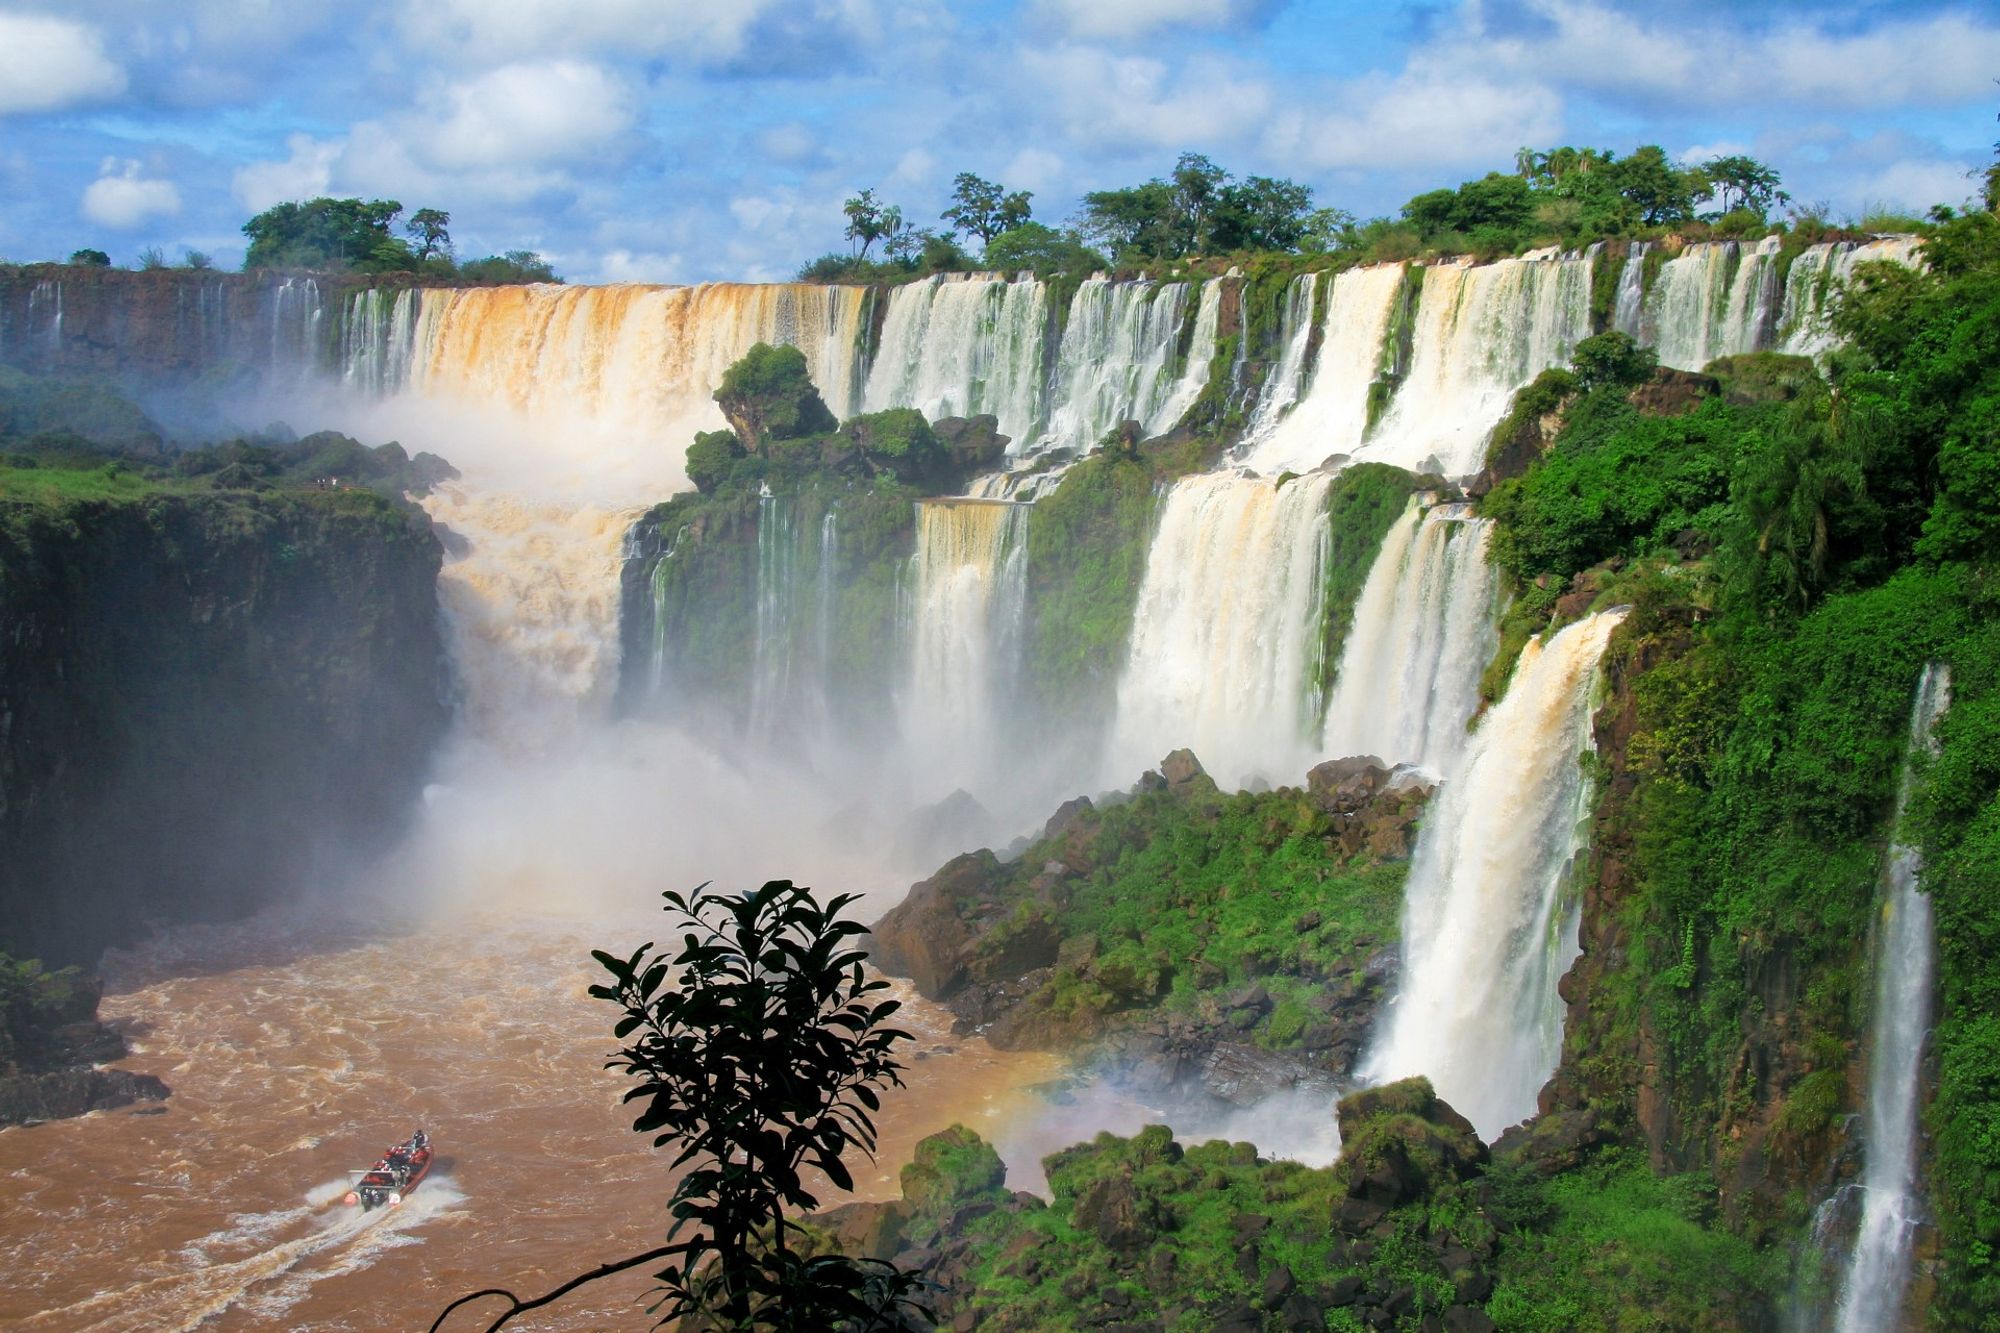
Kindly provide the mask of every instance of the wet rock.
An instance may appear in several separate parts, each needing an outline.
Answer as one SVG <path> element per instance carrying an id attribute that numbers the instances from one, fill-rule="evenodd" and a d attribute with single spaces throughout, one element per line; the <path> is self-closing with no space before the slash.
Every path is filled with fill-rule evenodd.
<path id="1" fill-rule="evenodd" d="M 1123 1178 L 1109 1178 L 1093 1182 L 1078 1195 L 1071 1217 L 1075 1225 L 1094 1234 L 1107 1248 L 1120 1251 L 1136 1250 L 1151 1242 L 1152 1233 L 1141 1217 L 1139 1196 L 1131 1181 Z"/>
<path id="2" fill-rule="evenodd" d="M 1191 750 L 1183 748 L 1172 752 L 1162 762 L 1160 771 L 1169 789 L 1183 787 L 1207 776 L 1205 770 Z"/>
<path id="3" fill-rule="evenodd" d="M 1052 840 L 1069 831 L 1083 815 L 1093 812 L 1095 806 L 1087 796 L 1079 796 L 1061 804 L 1045 825 L 1041 835 L 1043 840 Z"/>
<path id="4" fill-rule="evenodd" d="M 1497 1325 L 1484 1311 L 1473 1306 L 1464 1304 L 1451 1307 L 1445 1311 L 1443 1322 L 1446 1333 L 1496 1333 Z"/>
<path id="5" fill-rule="evenodd" d="M 24 1125 L 122 1107 L 141 1101 L 165 1100 L 171 1092 L 158 1077 L 120 1070 L 70 1069 L 44 1073 L 0 1077 L 0 1126 Z"/>
<path id="6" fill-rule="evenodd" d="M 971 906 L 988 896 L 1003 869 L 990 852 L 980 851 L 955 857 L 931 877 L 912 887 L 905 899 L 875 924 L 868 946 L 873 964 L 885 972 L 910 978 L 927 999 L 942 1000 L 964 985 L 974 936 L 961 913 L 961 904 Z"/>

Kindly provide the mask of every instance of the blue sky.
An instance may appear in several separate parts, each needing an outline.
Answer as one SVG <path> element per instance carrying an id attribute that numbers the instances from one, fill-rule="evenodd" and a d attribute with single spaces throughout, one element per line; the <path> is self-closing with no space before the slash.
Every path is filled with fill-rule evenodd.
<path id="1" fill-rule="evenodd" d="M 145 246 L 202 249 L 228 268 L 241 262 L 243 219 L 276 201 L 331 192 L 448 209 L 461 255 L 538 248 L 571 280 L 775 279 L 842 243 L 841 200 L 863 186 L 931 224 L 962 169 L 1034 191 L 1037 217 L 1062 222 L 1083 193 L 1163 174 L 1182 150 L 1202 151 L 1233 171 L 1291 176 L 1361 216 L 1391 213 L 1414 192 L 1510 165 L 1515 147 L 1577 143 L 1623 150 L 1656 141 L 1678 158 L 1746 150 L 1779 168 L 1794 196 L 1846 214 L 1964 200 L 2000 131 L 2000 6 L 1654 0 L 1459 0 L 1367 6 L 1323 0 L 411 0 L 0 0 L 0 257 L 26 263 L 92 245 L 129 264 Z"/>

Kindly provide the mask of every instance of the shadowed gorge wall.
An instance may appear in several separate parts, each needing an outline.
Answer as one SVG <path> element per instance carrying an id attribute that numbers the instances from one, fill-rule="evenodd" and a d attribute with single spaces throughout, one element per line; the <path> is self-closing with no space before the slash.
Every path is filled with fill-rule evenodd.
<path id="1" fill-rule="evenodd" d="M 448 719 L 448 679 L 436 607 L 440 544 L 414 508 L 351 491 L 307 494 L 221 492 L 42 505 L 5 501 L 0 509 L 0 809 L 0 950 L 81 961 L 158 923 L 242 914 L 307 881 L 310 875 L 382 848 L 403 826 Z"/>

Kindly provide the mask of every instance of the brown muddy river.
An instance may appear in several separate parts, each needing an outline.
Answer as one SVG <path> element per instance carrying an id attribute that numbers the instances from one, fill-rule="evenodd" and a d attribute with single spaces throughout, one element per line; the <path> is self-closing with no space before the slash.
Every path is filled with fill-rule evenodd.
<path id="1" fill-rule="evenodd" d="M 454 1296 L 496 1284 L 534 1295 L 573 1274 L 660 1243 L 667 1159 L 630 1130 L 619 1077 L 602 1069 L 615 1009 L 585 994 L 597 977 L 588 949 L 637 942 L 639 929 L 544 922 L 455 922 L 450 938 L 425 932 L 371 937 L 332 924 L 265 921 L 191 932 L 109 959 L 103 1016 L 127 1029 L 134 1050 L 124 1067 L 160 1076 L 174 1091 L 162 1109 L 137 1108 L 0 1132 L 0 1327 L 38 1330 L 423 1329 Z M 896 1197 L 896 1174 L 919 1138 L 957 1121 L 1003 1142 L 1039 1103 L 1028 1089 L 1062 1072 L 1051 1057 L 994 1052 L 978 1039 L 953 1038 L 943 1012 L 910 995 L 907 1088 L 884 1105 L 881 1161 L 855 1169 L 860 1197 Z M 403 1207 L 365 1215 L 340 1203 L 346 1174 L 421 1125 L 433 1132 L 441 1165 Z M 547 1330 L 647 1327 L 644 1275 L 604 1281 L 513 1327 Z M 447 1328 L 484 1327 L 463 1312 Z"/>

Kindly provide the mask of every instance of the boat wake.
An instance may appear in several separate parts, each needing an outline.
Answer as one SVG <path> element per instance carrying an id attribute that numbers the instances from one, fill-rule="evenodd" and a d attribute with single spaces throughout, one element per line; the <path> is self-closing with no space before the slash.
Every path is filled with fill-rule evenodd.
<path id="1" fill-rule="evenodd" d="M 365 1269 L 390 1250 L 423 1243 L 416 1229 L 463 1204 L 467 1198 L 449 1177 L 431 1176 L 423 1189 L 400 1206 L 369 1211 L 339 1202 L 350 1186 L 346 1180 L 327 1181 L 306 1192 L 302 1206 L 231 1217 L 227 1227 L 190 1243 L 180 1251 L 188 1268 L 108 1292 L 29 1320 L 23 1328 L 98 1333 L 142 1329 L 188 1333 L 233 1307 L 264 1319 L 280 1319 L 319 1282 Z"/>

